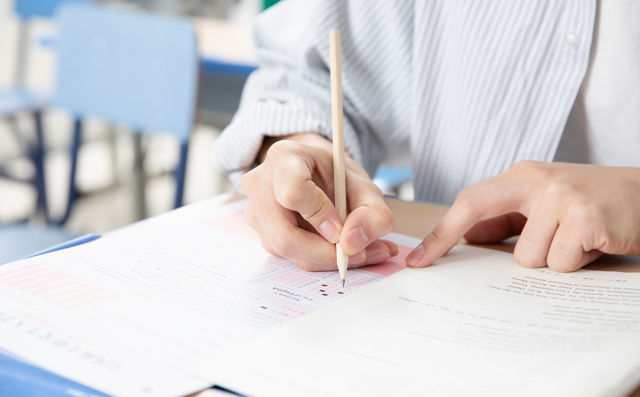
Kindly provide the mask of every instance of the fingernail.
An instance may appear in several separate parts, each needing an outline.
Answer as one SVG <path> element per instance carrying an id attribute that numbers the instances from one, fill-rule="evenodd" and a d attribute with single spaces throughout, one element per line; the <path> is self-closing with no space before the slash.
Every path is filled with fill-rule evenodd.
<path id="1" fill-rule="evenodd" d="M 416 266 L 420 260 L 424 257 L 425 251 L 424 245 L 420 244 L 407 256 L 406 261 L 409 266 Z"/>
<path id="2" fill-rule="evenodd" d="M 398 255 L 399 251 L 399 248 L 395 244 L 390 247 L 390 257 L 394 257 L 394 256 Z"/>
<path id="3" fill-rule="evenodd" d="M 368 242 L 368 238 L 362 227 L 358 227 L 349 231 L 345 236 L 344 242 L 350 246 L 353 251 L 358 251 L 363 250 L 366 246 Z"/>
<path id="4" fill-rule="evenodd" d="M 330 221 L 326 220 L 319 225 L 318 230 L 321 235 L 327 240 L 331 243 L 337 243 L 340 237 L 337 225 Z"/>
<path id="5" fill-rule="evenodd" d="M 370 264 L 376 264 L 381 263 L 389 259 L 390 258 L 389 254 L 385 253 L 377 253 L 370 256 L 372 257 L 367 258 L 367 262 Z"/>

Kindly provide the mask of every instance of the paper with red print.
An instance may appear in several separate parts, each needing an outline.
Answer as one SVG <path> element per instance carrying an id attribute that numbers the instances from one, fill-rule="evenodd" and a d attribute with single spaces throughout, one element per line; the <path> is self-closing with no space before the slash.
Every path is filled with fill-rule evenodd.
<path id="1" fill-rule="evenodd" d="M 215 374 L 201 376 L 195 369 L 218 359 L 220 355 L 379 280 L 404 268 L 404 258 L 410 249 L 401 245 L 400 255 L 383 264 L 349 271 L 347 286 L 342 288 L 337 272 L 310 273 L 301 270 L 286 260 L 272 256 L 264 251 L 255 234 L 244 221 L 242 214 L 246 201 L 222 207 L 203 202 L 109 233 L 88 244 L 1 266 L 0 277 L 0 349 L 31 363 L 110 394 L 133 396 L 157 396 L 182 395 L 208 387 L 215 382 Z"/>

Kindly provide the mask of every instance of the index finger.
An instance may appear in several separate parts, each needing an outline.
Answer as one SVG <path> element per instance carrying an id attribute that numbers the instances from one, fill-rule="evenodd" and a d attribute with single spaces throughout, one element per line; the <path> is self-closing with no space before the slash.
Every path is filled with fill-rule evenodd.
<path id="1" fill-rule="evenodd" d="M 382 193 L 378 187 L 373 183 L 364 170 L 358 165 L 353 162 L 350 165 L 350 171 L 347 175 L 347 199 L 350 212 L 345 220 L 340 242 L 345 253 L 351 255 L 362 250 L 370 244 L 389 233 L 393 227 L 394 221 L 391 211 L 384 201 Z"/>
<path id="2" fill-rule="evenodd" d="M 423 267 L 429 265 L 449 251 L 453 246 L 457 244 L 468 230 L 478 222 L 513 212 L 523 212 L 527 204 L 529 194 L 526 182 L 510 174 L 505 173 L 478 183 L 462 190 L 458 195 L 452 206 L 431 233 L 408 255 L 406 260 L 408 265 L 412 267 Z"/>

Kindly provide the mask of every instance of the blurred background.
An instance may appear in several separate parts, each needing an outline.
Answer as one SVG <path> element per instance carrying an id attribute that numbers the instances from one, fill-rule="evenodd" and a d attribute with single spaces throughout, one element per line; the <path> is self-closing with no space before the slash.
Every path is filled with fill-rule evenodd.
<path id="1" fill-rule="evenodd" d="M 244 82 L 255 66 L 251 27 L 253 17 L 273 5 L 278 0 L 0 0 L 0 265 L 86 233 L 102 233 L 189 203 L 234 190 L 226 176 L 217 171 L 211 160 L 211 147 L 220 132 L 228 123 L 237 107 Z M 405 198 L 412 198 L 408 170 L 380 170 L 378 183 L 386 191 L 394 191 Z"/>

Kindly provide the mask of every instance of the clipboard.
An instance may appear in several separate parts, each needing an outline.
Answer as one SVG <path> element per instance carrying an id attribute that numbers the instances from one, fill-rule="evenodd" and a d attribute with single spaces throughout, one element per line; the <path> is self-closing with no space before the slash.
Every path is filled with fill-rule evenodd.
<path id="1" fill-rule="evenodd" d="M 103 393 L 23 361 L 0 350 L 0 395 L 14 396 L 25 395 L 40 397 L 110 397 Z M 87 234 L 28 256 L 33 257 L 87 243 L 102 236 L 98 234 Z"/>

